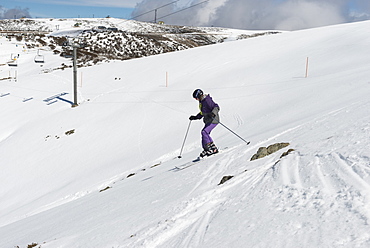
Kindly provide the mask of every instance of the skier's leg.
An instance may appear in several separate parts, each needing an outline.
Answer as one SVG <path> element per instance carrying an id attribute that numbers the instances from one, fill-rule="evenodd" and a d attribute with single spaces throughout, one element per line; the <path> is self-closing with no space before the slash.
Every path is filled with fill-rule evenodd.
<path id="1" fill-rule="evenodd" d="M 202 146 L 204 150 L 208 150 L 209 149 L 207 145 L 208 144 L 213 142 L 213 140 L 210 135 L 211 131 L 217 126 L 217 124 L 211 123 L 205 125 L 201 132 L 202 138 Z"/>

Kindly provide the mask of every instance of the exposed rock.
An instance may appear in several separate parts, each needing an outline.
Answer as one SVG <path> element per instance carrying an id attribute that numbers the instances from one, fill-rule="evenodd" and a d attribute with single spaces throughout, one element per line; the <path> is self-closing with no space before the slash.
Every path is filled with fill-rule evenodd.
<path id="1" fill-rule="evenodd" d="M 158 166 L 162 164 L 160 163 L 162 162 L 158 163 L 154 165 L 153 165 L 149 168 L 153 168 Z"/>
<path id="2" fill-rule="evenodd" d="M 220 185 L 224 183 L 234 177 L 235 176 L 224 176 L 219 184 Z"/>
<path id="3" fill-rule="evenodd" d="M 65 134 L 66 136 L 67 134 L 67 136 L 75 133 L 75 129 L 71 129 L 73 130 L 66 131 Z"/>
<path id="4" fill-rule="evenodd" d="M 127 178 L 131 177 L 137 174 L 133 173 L 132 173 L 128 175 Z"/>
<path id="5" fill-rule="evenodd" d="M 283 153 L 280 157 L 281 158 L 288 155 L 289 154 L 294 151 L 296 150 L 292 149 L 289 149 L 289 150 Z"/>
<path id="6" fill-rule="evenodd" d="M 264 157 L 268 155 L 269 155 L 268 150 L 266 147 L 260 147 L 257 152 L 257 153 L 252 156 L 251 161 Z"/>
<path id="7" fill-rule="evenodd" d="M 289 143 L 278 143 L 268 146 L 267 151 L 268 149 L 268 154 L 271 154 L 281 149 L 290 145 Z"/>
<path id="8" fill-rule="evenodd" d="M 107 186 L 107 187 L 99 191 L 100 192 L 106 191 L 107 190 L 111 188 L 112 187 Z"/>
<path id="9" fill-rule="evenodd" d="M 271 145 L 266 148 L 267 147 L 260 147 L 257 152 L 257 153 L 252 156 L 251 161 L 262 158 L 276 152 L 277 151 L 281 149 L 290 145 L 289 143 L 277 143 L 272 145 Z"/>

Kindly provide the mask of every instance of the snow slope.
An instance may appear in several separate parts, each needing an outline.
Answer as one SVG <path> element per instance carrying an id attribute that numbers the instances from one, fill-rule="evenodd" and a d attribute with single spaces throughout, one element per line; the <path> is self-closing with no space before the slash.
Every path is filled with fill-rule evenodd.
<path id="1" fill-rule="evenodd" d="M 370 230 L 368 220 L 370 216 L 370 157 L 369 140 L 370 132 L 369 67 L 370 21 L 279 34 L 197 48 L 179 52 L 126 61 L 118 61 L 79 69 L 79 107 L 72 108 L 72 73 L 70 69 L 52 71 L 53 66 L 67 60 L 45 52 L 47 62 L 42 67 L 32 62 L 36 51 L 23 52 L 20 46 L 0 38 L 0 58 L 5 61 L 10 51 L 20 54 L 17 67 L 0 66 L 0 100 L 2 120 L 0 124 L 0 247 L 24 247 L 36 243 L 42 247 L 294 247 L 370 247 Z M 182 158 L 177 160 L 189 121 L 187 117 L 198 112 L 197 103 L 190 97 L 195 88 L 201 88 L 212 96 L 221 107 L 221 122 L 252 143 L 248 146 L 220 125 L 212 133 L 218 147 L 226 148 L 220 155 L 210 157 L 198 164 L 179 171 L 174 168 L 194 158 L 200 153 L 199 136 L 202 122 L 192 122 Z M 260 146 L 267 146 L 278 142 L 289 142 L 293 153 L 280 159 L 283 150 L 251 163 L 250 159 Z M 232 179 L 219 186 L 221 177 L 233 174 Z M 309 57 L 309 75 L 305 78 L 306 57 Z M 167 88 L 165 79 L 166 72 L 170 75 Z M 17 75 L 17 80 L 5 78 Z"/>

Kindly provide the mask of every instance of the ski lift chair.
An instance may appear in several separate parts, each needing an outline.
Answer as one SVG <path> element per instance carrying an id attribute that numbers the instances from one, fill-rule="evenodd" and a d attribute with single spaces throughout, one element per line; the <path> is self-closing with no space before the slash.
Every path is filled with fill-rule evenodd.
<path id="1" fill-rule="evenodd" d="M 43 55 L 36 55 L 34 59 L 34 62 L 37 63 L 44 63 L 45 62 L 44 57 Z"/>
<path id="2" fill-rule="evenodd" d="M 12 66 L 16 67 L 18 65 L 17 62 L 17 56 L 12 54 L 11 55 L 11 60 L 7 62 L 8 66 Z"/>
<path id="3" fill-rule="evenodd" d="M 34 59 L 34 62 L 37 63 L 44 63 L 45 62 L 44 57 L 43 55 L 39 54 L 39 49 L 37 53 L 37 54 Z"/>
<path id="4" fill-rule="evenodd" d="M 17 65 L 17 60 L 13 60 L 11 61 L 10 61 L 7 63 L 9 67 L 10 66 L 16 67 Z"/>

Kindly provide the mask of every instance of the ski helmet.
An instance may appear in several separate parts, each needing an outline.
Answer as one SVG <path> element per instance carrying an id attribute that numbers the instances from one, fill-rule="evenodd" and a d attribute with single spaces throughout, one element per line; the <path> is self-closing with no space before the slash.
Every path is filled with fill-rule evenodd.
<path id="1" fill-rule="evenodd" d="M 193 93 L 193 98 L 198 99 L 203 95 L 203 91 L 200 89 L 196 89 Z"/>

